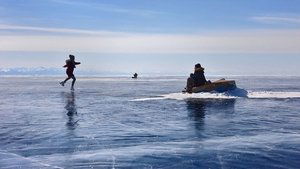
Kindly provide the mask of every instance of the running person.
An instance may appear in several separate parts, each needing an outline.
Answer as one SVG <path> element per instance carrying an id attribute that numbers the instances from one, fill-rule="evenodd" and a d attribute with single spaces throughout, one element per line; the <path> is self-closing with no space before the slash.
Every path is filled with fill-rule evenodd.
<path id="1" fill-rule="evenodd" d="M 63 86 L 64 86 L 67 81 L 72 78 L 73 79 L 71 87 L 71 90 L 74 90 L 74 86 L 76 79 L 76 78 L 73 73 L 75 68 L 76 68 L 76 65 L 82 64 L 79 62 L 75 62 L 75 56 L 73 55 L 69 55 L 69 58 L 71 59 L 66 60 L 66 65 L 62 66 L 66 68 L 67 68 L 66 71 L 67 76 L 69 76 L 63 81 L 59 83 Z"/>

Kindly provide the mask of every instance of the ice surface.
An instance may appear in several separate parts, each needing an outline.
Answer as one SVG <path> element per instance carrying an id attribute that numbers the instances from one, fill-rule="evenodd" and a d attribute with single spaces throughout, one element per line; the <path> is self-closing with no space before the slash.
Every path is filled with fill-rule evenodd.
<path id="1" fill-rule="evenodd" d="M 272 99 L 272 98 L 277 99 L 275 98 L 280 99 L 297 98 L 300 98 L 300 92 L 275 92 L 265 91 L 261 91 L 259 92 L 249 92 L 248 97 L 249 98 L 257 98 Z"/>
<path id="2" fill-rule="evenodd" d="M 0 168 L 168 168 L 298 168 L 300 153 L 300 117 L 299 86 L 300 78 L 270 78 L 264 83 L 255 77 L 251 78 L 235 78 L 240 89 L 225 93 L 209 93 L 187 94 L 178 93 L 185 84 L 185 79 L 172 77 L 155 79 L 155 78 L 133 80 L 122 78 L 84 78 L 78 77 L 75 92 L 69 92 L 69 82 L 66 87 L 62 87 L 57 83 L 62 80 L 58 77 L 52 78 L 48 77 L 20 78 L 9 77 L 0 79 L 0 151 Z M 284 81 L 284 84 L 278 84 L 277 81 Z"/>
<path id="3" fill-rule="evenodd" d="M 0 168 L 12 168 L 10 169 L 17 168 L 31 168 L 50 169 L 61 169 L 61 167 L 56 166 L 52 166 L 48 164 L 42 162 L 29 158 L 24 157 L 19 155 L 7 152 L 0 151 Z"/>

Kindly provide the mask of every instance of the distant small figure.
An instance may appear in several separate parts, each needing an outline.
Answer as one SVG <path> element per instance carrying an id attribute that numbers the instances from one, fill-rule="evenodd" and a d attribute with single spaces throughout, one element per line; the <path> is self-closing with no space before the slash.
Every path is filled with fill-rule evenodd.
<path id="1" fill-rule="evenodd" d="M 139 74 L 135 73 L 134 74 L 132 78 L 137 79 L 138 75 Z"/>
<path id="2" fill-rule="evenodd" d="M 73 79 L 71 87 L 71 90 L 74 90 L 74 83 L 75 85 L 76 78 L 73 73 L 75 68 L 77 67 L 75 66 L 81 64 L 80 62 L 76 62 L 75 60 L 75 56 L 73 55 L 69 55 L 69 58 L 71 59 L 66 60 L 66 65 L 62 66 L 65 68 L 67 68 L 66 71 L 67 76 L 69 76 L 63 81 L 59 83 L 63 86 L 64 86 L 67 81 L 72 78 Z"/>

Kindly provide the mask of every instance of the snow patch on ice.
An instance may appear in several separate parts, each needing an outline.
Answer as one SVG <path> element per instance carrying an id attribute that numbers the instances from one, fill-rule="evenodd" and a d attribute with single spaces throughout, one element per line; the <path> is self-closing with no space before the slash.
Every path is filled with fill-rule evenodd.
<path id="1" fill-rule="evenodd" d="M 260 99 L 285 99 L 296 98 L 300 98 L 300 92 L 283 92 L 263 91 L 249 91 L 249 92 L 243 89 L 237 89 L 235 90 L 234 90 L 222 93 L 212 92 L 206 92 L 187 94 L 189 93 L 173 93 L 162 95 L 155 97 L 144 98 L 140 98 L 132 100 L 133 101 L 143 101 L 158 100 L 171 99 L 176 100 L 197 99 L 232 99 L 239 98 Z"/>

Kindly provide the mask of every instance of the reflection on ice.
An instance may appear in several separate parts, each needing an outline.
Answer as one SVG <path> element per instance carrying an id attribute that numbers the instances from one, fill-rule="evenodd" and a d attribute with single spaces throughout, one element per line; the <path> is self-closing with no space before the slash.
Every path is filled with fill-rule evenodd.
<path id="1" fill-rule="evenodd" d="M 188 99 L 185 101 L 186 103 L 187 108 L 188 112 L 188 116 L 192 119 L 190 120 L 194 120 L 195 127 L 197 130 L 201 130 L 204 128 L 205 116 L 207 112 L 207 111 L 216 112 L 219 110 L 223 110 L 221 111 L 225 113 L 229 114 L 228 113 L 232 114 L 234 111 L 234 109 L 235 99 Z"/>
<path id="2" fill-rule="evenodd" d="M 63 93 L 63 95 L 66 101 L 66 105 L 65 108 L 67 113 L 66 113 L 68 117 L 68 122 L 67 120 L 66 126 L 68 126 L 68 129 L 74 130 L 78 124 L 78 121 L 80 120 L 75 120 L 74 118 L 75 114 L 77 117 L 77 108 L 75 100 L 75 94 L 72 90 L 70 93 Z"/>

